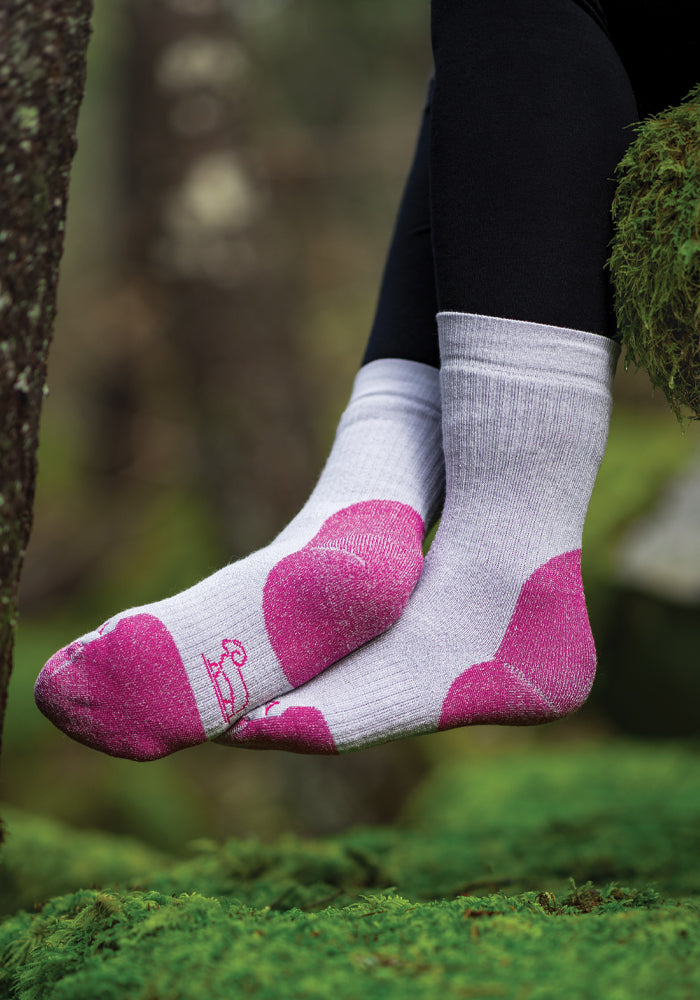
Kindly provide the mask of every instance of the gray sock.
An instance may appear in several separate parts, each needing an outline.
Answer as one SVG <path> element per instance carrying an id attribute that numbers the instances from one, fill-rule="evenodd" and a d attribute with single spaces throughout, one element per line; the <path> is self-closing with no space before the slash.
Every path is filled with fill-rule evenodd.
<path id="1" fill-rule="evenodd" d="M 60 729 L 82 742 L 116 756 L 152 759 L 221 734 L 245 713 L 303 682 L 389 627 L 400 615 L 421 573 L 423 533 L 436 517 L 443 494 L 444 468 L 440 437 L 440 388 L 435 368 L 403 359 L 379 359 L 360 369 L 325 468 L 309 500 L 290 524 L 271 544 L 173 597 L 116 614 L 106 624 L 56 653 L 42 670 L 35 689 L 38 706 Z"/>
<path id="2" fill-rule="evenodd" d="M 411 600 L 397 625 L 302 687 L 242 719 L 221 741 L 255 746 L 278 746 L 308 752 L 332 752 L 372 745 L 392 738 L 474 723 L 526 724 L 550 720 L 572 712 L 585 700 L 593 680 L 596 658 L 581 585 L 580 548 L 585 514 L 606 441 L 611 404 L 611 382 L 618 351 L 614 342 L 595 334 L 518 321 L 456 313 L 439 314 L 444 447 L 447 477 L 446 503 L 440 527 Z"/>

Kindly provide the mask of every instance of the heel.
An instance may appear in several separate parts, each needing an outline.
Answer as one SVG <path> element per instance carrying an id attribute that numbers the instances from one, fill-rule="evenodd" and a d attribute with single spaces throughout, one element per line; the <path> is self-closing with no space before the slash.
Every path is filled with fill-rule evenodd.
<path id="1" fill-rule="evenodd" d="M 280 665 L 291 685 L 297 687 L 388 628 L 399 618 L 419 578 L 422 567 L 423 520 L 412 507 L 393 501 L 368 501 L 349 506 L 331 516 L 306 546 L 281 560 L 269 573 L 263 592 L 263 611 L 268 637 Z"/>
<path id="2" fill-rule="evenodd" d="M 550 721 L 571 714 L 585 702 L 594 681 L 596 660 L 594 643 L 586 609 L 580 570 L 580 550 L 574 550 L 550 560 L 534 572 L 523 586 L 507 630 L 494 659 L 470 667 L 453 682 L 443 704 L 438 729 L 442 730 L 464 725 L 489 723 L 525 725 Z"/>

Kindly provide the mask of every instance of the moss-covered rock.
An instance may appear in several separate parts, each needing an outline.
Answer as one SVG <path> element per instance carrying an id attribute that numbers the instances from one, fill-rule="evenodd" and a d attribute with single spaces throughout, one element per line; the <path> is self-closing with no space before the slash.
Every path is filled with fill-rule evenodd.
<path id="1" fill-rule="evenodd" d="M 700 417 L 700 85 L 696 86 L 681 104 L 648 118 L 636 126 L 636 137 L 618 167 L 618 185 L 613 207 L 615 226 L 610 265 L 614 285 L 618 328 L 629 361 L 645 369 L 654 385 L 662 389 L 677 416 L 687 407 L 693 417 Z"/>

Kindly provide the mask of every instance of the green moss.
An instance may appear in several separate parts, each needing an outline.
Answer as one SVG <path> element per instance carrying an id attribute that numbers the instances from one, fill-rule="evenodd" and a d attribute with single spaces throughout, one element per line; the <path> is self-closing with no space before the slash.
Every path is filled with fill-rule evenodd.
<path id="1" fill-rule="evenodd" d="M 675 745 L 609 742 L 457 760 L 438 766 L 414 800 L 404 828 L 370 828 L 315 842 L 287 836 L 270 845 L 255 841 L 194 844 L 190 859 L 170 861 L 120 838 L 76 832 L 45 821 L 11 814 L 2 884 L 12 883 L 25 906 L 34 892 L 38 913 L 18 912 L 0 924 L 0 997 L 16 1000 L 183 1000 L 202 995 L 212 1000 L 234 997 L 354 999 L 364 994 L 383 1000 L 444 997 L 587 998 L 686 1000 L 700 991 L 700 862 L 697 838 L 700 816 L 700 772 L 695 749 Z M 61 886 L 68 893 L 40 902 Z"/>
<path id="2" fill-rule="evenodd" d="M 694 418 L 700 417 L 700 85 L 696 86 L 679 106 L 668 109 L 636 126 L 636 137 L 619 165 L 617 190 L 613 207 L 615 230 L 609 264 L 614 284 L 619 333 L 627 349 L 628 361 L 646 369 L 653 384 L 662 389 L 677 416 L 687 409 Z"/>
<path id="3" fill-rule="evenodd" d="M 167 896 L 153 891 L 121 894 L 84 891 L 52 901 L 30 924 L 23 914 L 0 927 L 1 989 L 19 1000 L 138 1000 L 188 1000 L 192 997 L 327 998 L 354 1000 L 361 995 L 383 998 L 413 998 L 502 996 L 544 998 L 566 995 L 580 998 L 662 996 L 667 1000 L 692 996 L 698 985 L 698 913 L 690 904 L 661 909 L 656 901 L 615 889 L 604 894 L 589 911 L 532 895 L 472 897 L 418 904 L 398 896 L 368 897 L 343 909 L 328 908 L 320 912 L 257 910 L 196 895 Z"/>
<path id="4" fill-rule="evenodd" d="M 194 892 L 251 906 L 306 910 L 347 905 L 366 893 L 393 889 L 416 901 L 452 898 L 465 892 L 569 891 L 569 881 L 624 884 L 635 889 L 653 883 L 666 897 L 700 894 L 700 866 L 696 832 L 700 825 L 700 773 L 695 752 L 675 746 L 608 743 L 601 745 L 499 754 L 490 759 L 473 757 L 439 765 L 413 799 L 404 828 L 370 827 L 319 841 L 287 835 L 272 843 L 232 839 L 221 844 L 200 840 L 193 845 L 188 858 L 171 860 L 128 839 L 84 832 L 14 811 L 7 812 L 9 838 L 0 873 L 6 891 L 1 903 L 5 913 L 52 895 L 83 887 L 108 888 L 118 884 L 170 894 Z"/>

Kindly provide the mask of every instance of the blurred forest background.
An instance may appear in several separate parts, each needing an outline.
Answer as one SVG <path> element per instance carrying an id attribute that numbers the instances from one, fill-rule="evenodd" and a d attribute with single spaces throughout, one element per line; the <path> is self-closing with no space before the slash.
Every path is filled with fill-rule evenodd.
<path id="1" fill-rule="evenodd" d="M 446 733 L 330 760 L 205 746 L 150 765 L 113 760 L 68 741 L 36 711 L 32 697 L 33 680 L 50 653 L 122 608 L 162 598 L 268 541 L 304 502 L 326 457 L 369 331 L 383 262 L 431 70 L 427 0 L 95 0 L 94 33 L 72 185 L 58 315 L 42 428 L 35 525 L 23 577 L 15 670 L 10 689 L 0 790 L 3 801 L 83 826 L 130 833 L 164 849 L 181 851 L 191 838 L 336 832 L 356 823 L 393 821 L 408 795 L 437 760 L 464 754 L 475 759 L 573 740 L 604 741 L 617 732 L 638 738 L 697 737 L 700 540 L 686 530 L 677 559 L 648 555 L 648 539 L 662 537 L 680 504 L 698 524 L 698 434 L 694 424 L 683 432 L 643 375 L 619 371 L 609 449 L 594 495 L 584 541 L 584 576 L 601 665 L 593 699 L 575 719 L 535 730 L 484 728 Z"/>

